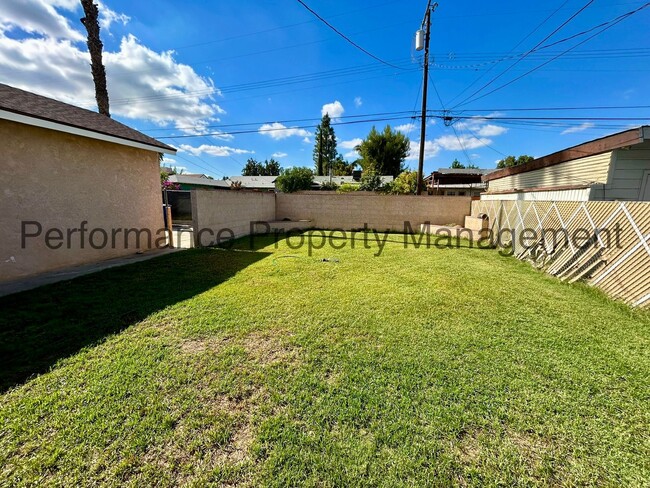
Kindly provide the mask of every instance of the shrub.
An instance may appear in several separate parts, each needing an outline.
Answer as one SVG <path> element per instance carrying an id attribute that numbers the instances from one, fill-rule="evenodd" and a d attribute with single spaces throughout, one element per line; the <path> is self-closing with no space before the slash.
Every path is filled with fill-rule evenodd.
<path id="1" fill-rule="evenodd" d="M 324 191 L 336 191 L 339 187 L 338 183 L 332 182 L 326 182 L 321 184 L 320 189 Z"/>
<path id="2" fill-rule="evenodd" d="M 364 175 L 361 179 L 361 184 L 360 182 L 359 190 L 364 191 L 376 191 L 380 189 L 382 185 L 382 180 L 380 175 L 373 173 L 369 173 Z"/>
<path id="3" fill-rule="evenodd" d="M 282 173 L 276 180 L 276 185 L 279 191 L 286 193 L 290 193 L 298 191 L 307 190 L 311 189 L 313 181 L 313 173 L 309 168 L 301 167 L 294 167 L 282 171 Z"/>
<path id="4" fill-rule="evenodd" d="M 343 183 L 338 189 L 337 192 L 340 193 L 345 193 L 357 191 L 360 189 L 360 186 L 356 184 L 347 183 Z"/>
<path id="5" fill-rule="evenodd" d="M 383 193 L 392 194 L 415 194 L 417 190 L 417 171 L 404 171 L 393 181 L 383 186 L 381 190 Z"/>

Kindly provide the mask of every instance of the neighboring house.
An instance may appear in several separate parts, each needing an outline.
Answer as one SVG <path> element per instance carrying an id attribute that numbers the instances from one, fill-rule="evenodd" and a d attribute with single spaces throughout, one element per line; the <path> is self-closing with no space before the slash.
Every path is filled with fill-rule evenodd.
<path id="1" fill-rule="evenodd" d="M 226 177 L 226 181 L 230 187 L 230 182 L 240 182 L 242 187 L 246 189 L 250 189 L 268 191 L 275 191 L 275 181 L 278 176 L 232 176 L 230 177 Z"/>
<path id="2" fill-rule="evenodd" d="M 650 201 L 650 126 L 643 126 L 584 143 L 537 159 L 527 164 L 498 170 L 483 177 L 483 181 L 488 183 L 488 192 L 481 196 L 482 200 L 596 201 Z"/>
<path id="3" fill-rule="evenodd" d="M 168 177 L 169 182 L 178 184 L 181 190 L 204 189 L 210 189 L 229 190 L 231 186 L 231 181 L 214 179 L 210 178 L 205 175 L 185 174 L 175 174 Z"/>
<path id="4" fill-rule="evenodd" d="M 357 174 L 349 176 L 332 176 L 331 181 L 339 186 L 343 184 L 361 184 L 361 171 Z M 321 185 L 326 184 L 330 182 L 330 176 L 314 176 L 314 183 L 313 187 L 316 189 L 320 188 Z M 394 180 L 394 176 L 381 176 L 382 185 L 388 183 Z"/>
<path id="5" fill-rule="evenodd" d="M 0 140 L 4 143 L 0 165 L 2 169 L 2 211 L 0 215 L 0 281 L 6 281 L 68 267 L 131 254 L 160 245 L 165 245 L 160 189 L 159 153 L 175 154 L 175 149 L 103 115 L 9 86 L 0 83 Z"/>
<path id="6" fill-rule="evenodd" d="M 471 196 L 476 197 L 486 190 L 487 184 L 482 181 L 483 176 L 495 171 L 494 169 L 466 169 L 442 168 L 435 171 L 425 178 L 427 188 L 429 195 L 450 196 Z"/>

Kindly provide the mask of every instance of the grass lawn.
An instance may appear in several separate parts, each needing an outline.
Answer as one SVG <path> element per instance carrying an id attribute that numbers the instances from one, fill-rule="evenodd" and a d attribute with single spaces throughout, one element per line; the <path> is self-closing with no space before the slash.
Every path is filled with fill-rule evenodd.
<path id="1" fill-rule="evenodd" d="M 176 486 L 180 485 L 321 486 L 488 486 L 492 485 L 649 486 L 650 474 L 650 314 L 610 301 L 594 289 L 560 282 L 493 250 L 403 248 L 403 236 L 393 235 L 379 258 L 359 240 L 338 241 L 346 248 L 308 251 L 259 239 L 251 250 L 244 239 L 234 249 L 207 249 L 182 252 L 0 299 L 0 486 L 53 485 Z"/>

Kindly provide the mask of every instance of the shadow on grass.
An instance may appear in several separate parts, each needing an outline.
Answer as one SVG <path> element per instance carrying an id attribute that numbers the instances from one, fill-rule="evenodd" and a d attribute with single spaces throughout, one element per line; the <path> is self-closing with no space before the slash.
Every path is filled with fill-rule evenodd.
<path id="1" fill-rule="evenodd" d="M 46 371 L 59 360 L 72 355 L 84 347 L 97 343 L 107 336 L 121 331 L 157 311 L 203 292 L 225 281 L 239 271 L 271 254 L 260 252 L 241 252 L 218 249 L 196 249 L 173 254 L 112 269 L 0 298 L 0 393 L 22 383 L 32 376 Z"/>
<path id="2" fill-rule="evenodd" d="M 494 250 L 494 247 L 484 242 L 472 241 L 463 238 L 451 237 L 444 235 L 431 235 L 417 234 L 402 234 L 378 232 L 376 238 L 374 233 L 350 232 L 344 237 L 341 233 L 325 230 L 325 243 L 323 248 L 329 248 L 336 249 L 341 247 L 343 241 L 358 243 L 353 246 L 361 250 L 365 247 L 368 249 L 377 247 L 377 238 L 383 243 L 399 244 L 405 248 L 438 249 L 463 249 Z M 303 232 L 293 234 L 289 237 L 283 234 L 276 235 L 261 234 L 244 237 L 224 243 L 220 247 L 230 249 L 258 251 L 288 239 L 291 244 L 291 249 L 308 248 L 309 234 L 313 233 L 311 239 L 315 245 L 314 249 L 318 249 L 321 244 L 321 231 L 315 230 L 307 230 Z"/>

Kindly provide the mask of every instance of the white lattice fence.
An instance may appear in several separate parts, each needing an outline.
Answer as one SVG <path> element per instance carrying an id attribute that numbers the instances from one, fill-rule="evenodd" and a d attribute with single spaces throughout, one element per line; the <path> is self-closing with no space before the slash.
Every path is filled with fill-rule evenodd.
<path id="1" fill-rule="evenodd" d="M 472 215 L 488 214 L 494 243 L 503 247 L 512 245 L 514 254 L 519 258 L 526 260 L 549 273 L 567 281 L 583 280 L 600 288 L 613 297 L 636 306 L 650 307 L 650 202 L 573 202 L 529 201 L 475 201 L 472 205 Z"/>

